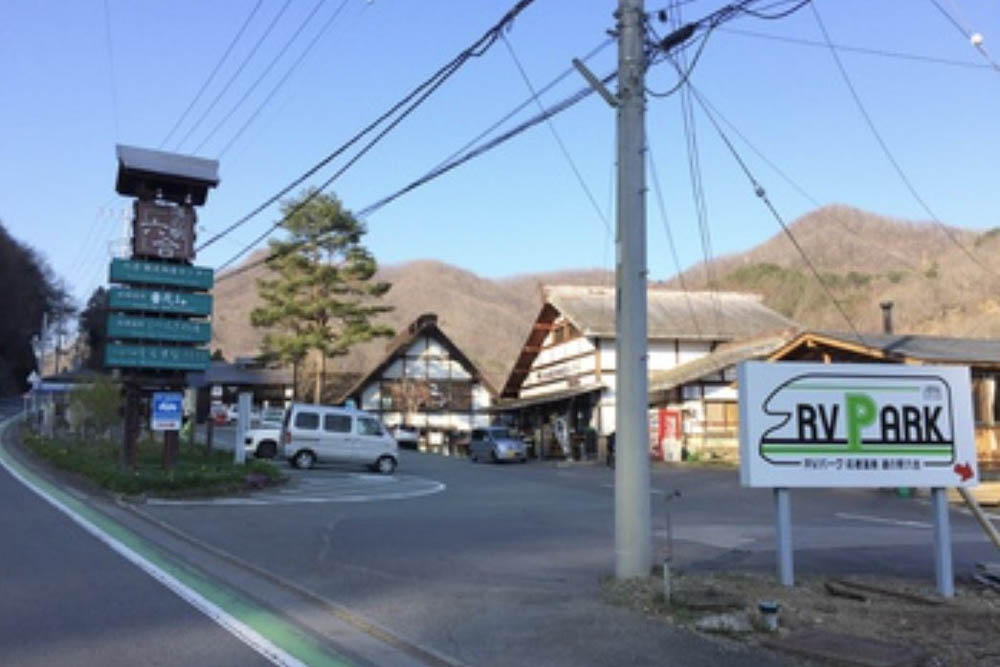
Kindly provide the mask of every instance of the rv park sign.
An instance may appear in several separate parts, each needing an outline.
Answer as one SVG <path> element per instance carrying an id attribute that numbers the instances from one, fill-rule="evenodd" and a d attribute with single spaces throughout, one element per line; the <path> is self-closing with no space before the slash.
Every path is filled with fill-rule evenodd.
<path id="1" fill-rule="evenodd" d="M 739 370 L 740 408 L 741 483 L 748 487 L 948 487 L 976 485 L 978 480 L 969 373 L 968 368 L 869 364 L 823 364 L 746 362 Z"/>

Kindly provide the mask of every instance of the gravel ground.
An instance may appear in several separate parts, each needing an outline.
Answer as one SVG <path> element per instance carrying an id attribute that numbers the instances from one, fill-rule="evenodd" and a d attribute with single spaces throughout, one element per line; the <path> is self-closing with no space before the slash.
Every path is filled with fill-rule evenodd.
<path id="1" fill-rule="evenodd" d="M 694 628 L 705 616 L 722 614 L 749 620 L 749 631 L 714 633 L 722 641 L 756 645 L 775 636 L 763 630 L 757 606 L 760 601 L 774 601 L 780 604 L 778 637 L 787 637 L 799 632 L 816 630 L 877 640 L 905 646 L 919 646 L 930 655 L 923 663 L 928 667 L 959 666 L 994 666 L 1000 664 L 1000 594 L 971 580 L 956 582 L 956 595 L 951 601 L 938 598 L 931 587 L 923 587 L 912 581 L 880 577 L 852 577 L 836 580 L 884 589 L 884 594 L 847 586 L 847 590 L 860 594 L 865 600 L 850 599 L 831 594 L 827 589 L 828 577 L 800 577 L 794 588 L 783 588 L 772 576 L 744 573 L 723 572 L 710 574 L 675 575 L 672 579 L 672 604 L 665 603 L 662 578 L 657 577 L 621 582 L 610 579 L 604 582 L 603 593 L 608 601 L 642 611 L 667 623 Z M 898 597 L 889 593 L 914 596 L 927 602 Z"/>

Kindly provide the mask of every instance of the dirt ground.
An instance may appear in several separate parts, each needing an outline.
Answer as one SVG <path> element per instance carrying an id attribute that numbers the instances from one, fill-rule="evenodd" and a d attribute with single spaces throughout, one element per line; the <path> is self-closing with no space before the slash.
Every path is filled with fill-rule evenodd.
<path id="1" fill-rule="evenodd" d="M 773 575 L 722 572 L 709 574 L 675 574 L 671 579 L 671 603 L 665 602 L 663 580 L 660 576 L 623 582 L 608 578 L 603 589 L 607 601 L 637 609 L 668 622 L 697 629 L 698 621 L 708 616 L 724 615 L 749 620 L 750 629 L 710 633 L 728 640 L 760 645 L 764 641 L 789 637 L 808 629 L 872 639 L 904 646 L 919 646 L 930 655 L 917 663 L 922 667 L 967 666 L 1000 666 L 1000 593 L 972 580 L 956 582 L 956 596 L 949 600 L 940 599 L 931 587 L 922 587 L 909 581 L 880 577 L 850 577 L 832 580 L 824 577 L 801 577 L 793 588 L 781 587 Z M 757 606 L 760 601 L 773 601 L 779 603 L 779 630 L 775 633 L 766 632 Z M 829 581 L 839 593 L 854 594 L 864 599 L 851 599 L 832 594 L 826 587 Z M 830 664 L 822 661 L 813 662 L 803 659 L 803 664 Z M 873 587 L 885 592 L 874 592 L 868 588 Z"/>

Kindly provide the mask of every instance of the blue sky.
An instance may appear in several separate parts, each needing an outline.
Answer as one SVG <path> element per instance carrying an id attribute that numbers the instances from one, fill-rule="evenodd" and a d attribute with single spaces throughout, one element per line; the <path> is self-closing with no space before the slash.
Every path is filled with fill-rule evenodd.
<path id="1" fill-rule="evenodd" d="M 12 235 L 40 250 L 81 301 L 105 279 L 109 247 L 124 236 L 120 213 L 128 202 L 114 194 L 115 142 L 155 148 L 162 143 L 252 9 L 254 1 L 5 0 L 0 11 L 0 183 L 0 217 Z M 479 36 L 513 5 L 513 1 L 350 0 L 257 118 L 220 157 L 221 152 L 344 0 L 326 0 L 300 36 L 227 122 L 220 122 L 315 6 L 317 0 L 293 0 L 253 59 L 187 142 L 177 146 L 283 5 L 283 0 L 264 0 L 240 42 L 167 148 L 219 157 L 222 182 L 199 213 L 202 239 L 233 222 L 340 144 Z M 959 66 L 842 52 L 843 61 L 877 128 L 920 194 L 943 222 L 982 230 L 1000 225 L 997 162 L 1000 155 L 1000 76 L 928 0 L 816 0 L 834 43 L 969 63 Z M 740 34 L 736 29 L 813 41 L 823 38 L 809 8 L 778 22 L 742 16 L 713 33 L 691 78 L 702 94 L 766 155 L 821 203 L 842 202 L 902 219 L 928 218 L 897 176 L 859 114 L 828 50 Z M 542 124 L 384 208 L 369 217 L 367 243 L 383 265 L 428 257 L 448 262 L 489 277 L 572 268 L 611 267 L 614 243 L 548 129 Z M 501 41 L 482 57 L 471 61 L 331 188 L 349 208 L 359 210 L 418 177 L 530 96 L 509 52 Z M 506 37 L 537 89 L 608 38 L 615 1 L 538 0 L 518 18 Z M 695 120 L 714 255 L 740 251 L 771 237 L 778 229 L 699 110 Z M 703 259 L 688 174 L 679 98 L 648 99 L 648 131 L 682 265 L 689 266 Z M 614 114 L 596 94 L 555 118 L 554 124 L 599 207 L 613 226 Z M 941 5 L 986 38 L 984 44 L 1000 55 L 1000 3 L 977 0 L 939 0 Z M 734 137 L 738 148 L 788 222 L 814 207 Z M 276 206 L 199 255 L 198 264 L 217 267 L 277 219 Z M 659 213 L 652 195 L 649 201 L 649 269 L 655 280 L 675 273 Z M 584 85 L 576 72 L 543 96 L 545 104 L 556 103 Z M 615 68 L 616 48 L 611 43 L 590 61 L 591 70 L 604 75 Z M 668 89 L 675 77 L 665 63 L 651 69 L 647 83 L 652 90 Z M 683 6 L 684 18 L 698 18 L 723 3 L 697 0 Z M 669 4 L 646 1 L 649 12 Z M 323 181 L 342 161 L 318 174 Z M 536 113 L 532 105 L 518 119 Z"/>

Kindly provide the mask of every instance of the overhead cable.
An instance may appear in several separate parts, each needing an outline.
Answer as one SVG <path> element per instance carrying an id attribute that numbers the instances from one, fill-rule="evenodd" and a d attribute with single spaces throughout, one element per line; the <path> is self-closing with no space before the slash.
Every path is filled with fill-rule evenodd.
<path id="1" fill-rule="evenodd" d="M 828 298 L 834 305 L 853 332 L 863 344 L 867 344 L 864 337 L 855 325 L 840 302 L 833 294 L 822 278 L 816 267 L 770 200 L 764 188 L 751 171 L 722 128 L 708 109 L 702 102 L 696 90 L 691 92 L 716 130 L 725 145 L 749 181 L 756 195 L 765 205 L 793 245 Z"/>
<path id="2" fill-rule="evenodd" d="M 304 198 L 290 211 L 275 223 L 260 237 L 218 268 L 223 268 L 234 262 L 319 194 L 363 156 L 379 141 L 419 106 L 471 58 L 480 57 L 492 46 L 499 37 L 500 32 L 508 26 L 518 14 L 535 1 L 533 0 L 519 0 L 519 2 L 477 40 L 418 86 L 399 102 L 340 147 L 248 214 L 211 238 L 197 249 L 200 250 L 226 235 L 262 211 L 346 150 L 403 107 L 407 107 L 371 140 L 366 144 L 344 165 L 321 185 Z"/>
<path id="3" fill-rule="evenodd" d="M 162 149 L 177 131 L 206 90 L 227 59 L 258 11 L 262 4 L 263 0 L 257 0 L 241 26 L 204 82 L 199 90 L 158 147 Z"/>
<path id="4" fill-rule="evenodd" d="M 976 62 L 948 59 L 918 54 L 877 49 L 839 44 L 833 45 L 839 52 L 848 52 L 889 58 L 976 69 L 989 69 L 990 65 Z M 828 45 L 823 42 L 801 38 L 777 35 L 731 27 L 718 27 L 719 31 L 732 34 L 755 38 L 826 49 Z"/>
<path id="5" fill-rule="evenodd" d="M 286 0 L 264 31 L 216 96 L 186 133 L 174 146 L 174 150 L 180 149 L 210 114 L 260 48 L 291 4 L 291 0 Z"/>
<path id="6" fill-rule="evenodd" d="M 961 23 L 953 16 L 936 0 L 929 0 L 938 10 L 970 43 L 984 58 L 995 71 L 1000 72 L 1000 65 L 993 58 L 988 51 L 984 43 L 982 35 L 973 31 L 971 28 Z"/>
<path id="7" fill-rule="evenodd" d="M 246 130 L 250 126 L 302 62 L 313 48 L 326 33 L 350 0 L 343 0 L 337 8 L 298 57 L 286 71 L 282 77 L 234 135 L 219 152 L 218 158 L 222 157 L 242 135 Z"/>
<path id="8" fill-rule="evenodd" d="M 926 213 L 937 225 L 951 242 L 957 247 L 977 266 L 994 277 L 1000 277 L 1000 275 L 979 259 L 956 238 L 953 231 L 940 220 L 916 189 L 889 148 L 864 105 L 843 64 L 836 49 L 833 45 L 825 25 L 814 3 L 811 8 L 816 21 L 839 71 L 857 107 L 874 137 L 897 174 L 914 199 Z"/>
<path id="9" fill-rule="evenodd" d="M 599 219 L 603 224 L 608 234 L 612 233 L 611 226 L 607 218 L 601 210 L 591 190 L 583 178 L 581 173 L 549 116 L 547 116 L 545 122 L 580 186 Z M 523 66 L 506 36 L 501 31 L 501 38 L 532 97 L 541 113 L 545 110 L 538 95 Z"/>
<path id="10" fill-rule="evenodd" d="M 197 154 L 205 144 L 209 142 L 221 128 L 225 125 L 256 89 L 259 84 L 263 81 L 277 63 L 281 59 L 326 2 L 328 0 L 317 0 L 313 8 L 279 50 L 264 69 L 233 106 L 227 114 L 223 116 L 213 128 L 192 151 Z"/>

